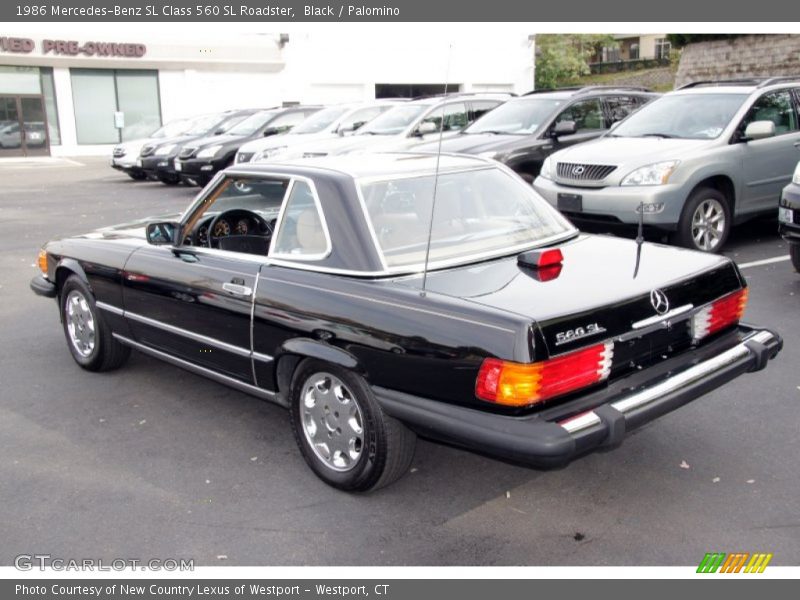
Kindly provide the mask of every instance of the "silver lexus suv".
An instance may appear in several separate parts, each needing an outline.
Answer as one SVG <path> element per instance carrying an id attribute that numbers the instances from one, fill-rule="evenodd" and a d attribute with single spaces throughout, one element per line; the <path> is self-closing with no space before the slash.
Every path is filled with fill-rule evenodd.
<path id="1" fill-rule="evenodd" d="M 630 115 L 601 138 L 554 153 L 544 163 L 533 187 L 575 223 L 590 222 L 611 225 L 635 225 L 641 219 L 646 226 L 668 232 L 675 243 L 707 252 L 719 252 L 734 225 L 764 213 L 773 213 L 783 187 L 791 180 L 794 167 L 800 157 L 800 76 L 692 83 L 667 94 Z"/>

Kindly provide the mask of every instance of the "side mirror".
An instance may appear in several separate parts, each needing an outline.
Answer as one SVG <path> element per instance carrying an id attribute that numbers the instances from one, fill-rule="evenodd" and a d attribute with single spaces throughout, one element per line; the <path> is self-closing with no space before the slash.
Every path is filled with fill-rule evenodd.
<path id="1" fill-rule="evenodd" d="M 156 222 L 152 223 L 148 223 L 146 227 L 146 238 L 148 243 L 152 245 L 178 245 L 179 242 L 180 224 L 176 222 Z"/>
<path id="2" fill-rule="evenodd" d="M 431 121 L 425 121 L 418 126 L 415 133 L 419 136 L 423 136 L 428 134 L 437 133 L 438 129 L 437 125 Z"/>
<path id="3" fill-rule="evenodd" d="M 221 128 L 217 128 L 213 133 L 213 135 L 220 135 L 224 133 L 225 131 L 225 129 Z"/>
<path id="4" fill-rule="evenodd" d="M 577 131 L 576 121 L 565 120 L 556 123 L 552 131 L 552 136 L 557 137 L 575 134 Z"/>
<path id="5" fill-rule="evenodd" d="M 775 126 L 774 122 L 766 120 L 761 121 L 755 121 L 750 123 L 745 130 L 744 135 L 744 141 L 750 141 L 768 138 L 775 136 Z"/>
<path id="6" fill-rule="evenodd" d="M 344 125 L 338 128 L 337 132 L 340 137 L 351 134 L 355 131 L 356 127 L 354 127 L 352 123 L 348 125 Z"/>
<path id="7" fill-rule="evenodd" d="M 263 135 L 265 137 L 275 135 L 283 132 L 285 130 L 284 129 L 276 127 L 269 127 L 264 130 Z"/>

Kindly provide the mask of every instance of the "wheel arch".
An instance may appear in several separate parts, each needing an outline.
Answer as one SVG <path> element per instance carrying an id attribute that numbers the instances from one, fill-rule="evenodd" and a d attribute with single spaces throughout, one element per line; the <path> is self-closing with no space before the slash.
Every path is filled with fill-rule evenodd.
<path id="1" fill-rule="evenodd" d="M 731 218 L 734 219 L 735 211 L 737 200 L 736 187 L 732 178 L 725 174 L 718 174 L 705 176 L 694 185 L 687 197 L 687 201 L 698 190 L 706 187 L 717 190 L 725 196 L 728 201 Z"/>
<path id="2" fill-rule="evenodd" d="M 288 406 L 289 400 L 289 392 L 294 374 L 304 361 L 310 359 L 315 359 L 334 364 L 364 376 L 364 371 L 360 362 L 353 354 L 341 348 L 310 338 L 294 338 L 284 342 L 276 359 L 275 372 L 276 391 L 280 403 Z"/>
<path id="3" fill-rule="evenodd" d="M 71 275 L 76 275 L 92 290 L 88 277 L 80 264 L 77 260 L 70 258 L 62 258 L 58 263 L 55 270 L 55 283 L 58 295 L 60 295 L 61 289 L 67 278 Z"/>

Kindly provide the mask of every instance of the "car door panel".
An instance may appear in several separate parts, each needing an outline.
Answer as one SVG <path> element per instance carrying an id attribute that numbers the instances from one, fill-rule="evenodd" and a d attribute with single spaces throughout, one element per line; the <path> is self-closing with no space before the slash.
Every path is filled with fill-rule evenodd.
<path id="1" fill-rule="evenodd" d="M 226 252 L 202 249 L 148 246 L 132 254 L 123 273 L 125 315 L 137 341 L 249 383 L 253 382 L 250 336 L 250 320 L 252 305 L 252 292 L 255 288 L 260 262 L 245 255 L 233 256 Z"/>

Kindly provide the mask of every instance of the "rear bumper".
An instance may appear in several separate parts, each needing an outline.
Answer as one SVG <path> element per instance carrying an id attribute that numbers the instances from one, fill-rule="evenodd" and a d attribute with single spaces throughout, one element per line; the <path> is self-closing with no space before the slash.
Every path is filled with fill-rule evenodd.
<path id="1" fill-rule="evenodd" d="M 422 435 L 478 451 L 493 456 L 539 467 L 559 467 L 588 452 L 619 446 L 627 432 L 685 404 L 745 373 L 762 369 L 782 348 L 782 338 L 773 332 L 741 325 L 737 330 L 701 348 L 681 354 L 658 365 L 613 382 L 607 388 L 537 414 L 518 417 L 494 414 L 426 399 L 380 388 L 374 388 L 377 399 L 387 413 L 402 421 Z"/>

